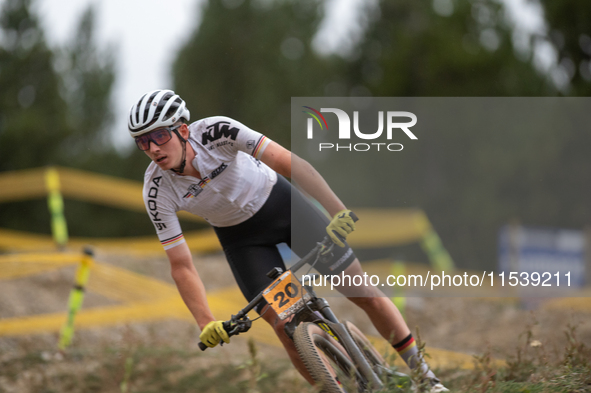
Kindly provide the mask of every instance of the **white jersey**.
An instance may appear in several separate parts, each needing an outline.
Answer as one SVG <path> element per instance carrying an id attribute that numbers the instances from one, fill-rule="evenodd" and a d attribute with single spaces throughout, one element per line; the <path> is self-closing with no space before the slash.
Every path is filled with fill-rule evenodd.
<path id="1" fill-rule="evenodd" d="M 169 170 L 165 171 L 152 162 L 145 173 L 143 195 L 146 208 L 155 227 L 159 238 L 166 250 L 185 242 L 176 212 L 182 210 L 202 217 L 214 226 L 225 227 L 238 224 L 253 216 L 265 203 L 277 178 L 276 173 L 259 160 L 270 139 L 238 122 L 226 117 L 209 117 L 192 123 L 189 127 L 189 143 L 197 154 L 191 164 L 202 175 L 201 179 L 190 176 L 181 176 Z"/>

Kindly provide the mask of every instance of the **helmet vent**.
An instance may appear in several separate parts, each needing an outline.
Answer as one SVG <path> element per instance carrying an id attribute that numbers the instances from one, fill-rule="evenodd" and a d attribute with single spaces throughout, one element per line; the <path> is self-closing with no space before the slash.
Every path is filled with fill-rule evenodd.
<path id="1" fill-rule="evenodd" d="M 137 103 L 131 108 L 128 126 L 130 134 L 135 137 L 151 131 L 158 128 L 171 126 L 180 119 L 190 120 L 190 114 L 183 100 L 171 90 L 156 90 L 143 95 Z"/>
<path id="2" fill-rule="evenodd" d="M 181 97 L 177 97 L 171 105 L 167 112 L 166 113 L 163 119 L 164 121 L 167 120 L 173 116 L 177 111 L 182 102 L 183 101 L 179 98 Z"/>

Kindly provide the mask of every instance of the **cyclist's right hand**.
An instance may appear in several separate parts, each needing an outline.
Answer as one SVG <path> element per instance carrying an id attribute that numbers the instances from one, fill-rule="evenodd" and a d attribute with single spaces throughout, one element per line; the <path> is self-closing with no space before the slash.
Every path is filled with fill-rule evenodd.
<path id="1" fill-rule="evenodd" d="M 223 326 L 223 321 L 211 321 L 204 327 L 199 337 L 202 343 L 203 343 L 208 347 L 213 348 L 222 340 L 226 343 L 230 342 L 229 336 Z"/>
<path id="2" fill-rule="evenodd" d="M 337 213 L 333 218 L 327 227 L 326 231 L 334 243 L 340 247 L 344 247 L 346 245 L 340 240 L 345 240 L 348 234 L 349 234 L 355 230 L 355 226 L 354 222 L 357 221 L 357 218 L 351 210 L 346 209 Z"/>

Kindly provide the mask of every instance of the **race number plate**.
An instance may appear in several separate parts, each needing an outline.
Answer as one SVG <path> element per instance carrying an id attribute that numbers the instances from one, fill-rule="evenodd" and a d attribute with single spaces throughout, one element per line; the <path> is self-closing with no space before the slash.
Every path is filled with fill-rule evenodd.
<path id="1" fill-rule="evenodd" d="M 310 297 L 308 293 L 305 293 L 299 281 L 292 276 L 291 272 L 289 270 L 285 272 L 263 291 L 263 296 L 265 299 L 282 320 L 291 315 L 301 307 L 303 306 L 303 302 L 308 300 Z M 303 292 L 304 294 L 302 299 Z"/>

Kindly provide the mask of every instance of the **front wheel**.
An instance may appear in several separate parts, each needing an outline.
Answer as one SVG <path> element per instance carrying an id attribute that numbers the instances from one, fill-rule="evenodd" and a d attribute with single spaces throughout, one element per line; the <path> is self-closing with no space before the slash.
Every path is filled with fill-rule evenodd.
<path id="1" fill-rule="evenodd" d="M 314 323 L 309 322 L 298 325 L 294 334 L 294 342 L 300 356 L 312 378 L 324 393 L 349 393 L 362 392 L 366 389 L 363 379 L 356 369 L 353 361 L 347 352 L 327 325 L 324 326 L 326 330 Z"/>
<path id="2" fill-rule="evenodd" d="M 375 348 L 367 338 L 352 322 L 346 321 L 344 324 L 349 333 L 368 361 L 376 373 L 380 375 L 382 370 L 387 369 L 388 365 L 382 355 Z"/>
<path id="3" fill-rule="evenodd" d="M 412 388 L 414 385 L 411 378 L 408 375 L 392 370 L 384 358 L 376 348 L 371 343 L 367 337 L 352 323 L 347 320 L 344 324 L 349 333 L 362 352 L 374 371 L 389 388 L 398 388 L 403 389 Z"/>

